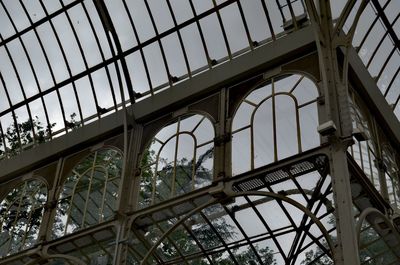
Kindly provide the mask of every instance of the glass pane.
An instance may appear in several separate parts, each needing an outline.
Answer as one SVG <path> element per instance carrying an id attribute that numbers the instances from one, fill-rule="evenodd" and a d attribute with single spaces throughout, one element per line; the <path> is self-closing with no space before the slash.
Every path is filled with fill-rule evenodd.
<path id="1" fill-rule="evenodd" d="M 34 246 L 37 240 L 45 204 L 47 201 L 47 189 L 45 184 L 41 181 L 34 179 L 32 179 L 24 182 L 10 191 L 0 204 L 0 257 L 12 254 Z"/>
<path id="2" fill-rule="evenodd" d="M 102 222 L 113 218 L 117 207 L 116 203 L 119 191 L 119 181 L 121 176 L 122 164 L 122 155 L 120 151 L 104 148 L 94 152 L 87 156 L 74 167 L 67 177 L 62 187 L 57 206 L 55 221 L 53 227 L 53 238 L 57 238 L 76 231 Z"/>
<path id="3" fill-rule="evenodd" d="M 196 114 L 177 118 L 175 121 L 170 123 L 160 130 L 152 139 L 142 155 L 141 168 L 141 176 L 139 206 L 143 207 L 169 199 L 177 195 L 181 195 L 205 186 L 211 184 L 213 169 L 214 143 L 213 145 L 214 133 L 214 129 L 210 120 L 201 115 Z"/>

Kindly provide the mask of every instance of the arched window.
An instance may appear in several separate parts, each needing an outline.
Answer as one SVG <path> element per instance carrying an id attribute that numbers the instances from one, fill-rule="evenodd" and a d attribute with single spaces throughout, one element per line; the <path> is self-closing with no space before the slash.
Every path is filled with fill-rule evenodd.
<path id="1" fill-rule="evenodd" d="M 317 146 L 321 143 L 317 132 L 318 120 L 317 104 L 318 92 L 316 85 L 309 79 L 301 75 L 296 74 L 272 78 L 262 85 L 253 90 L 242 102 L 237 110 L 233 119 L 232 128 L 232 170 L 234 175 L 242 173 L 279 160 L 296 154 Z"/>
<path id="2" fill-rule="evenodd" d="M 80 229 L 86 228 L 99 223 L 112 219 L 116 208 L 116 203 L 118 196 L 118 191 L 122 167 L 122 156 L 120 152 L 114 149 L 108 148 L 103 148 L 92 153 L 75 166 L 70 174 L 65 181 L 59 196 L 53 231 L 53 237 L 59 237 L 68 234 Z"/>
<path id="3" fill-rule="evenodd" d="M 153 138 L 143 154 L 141 162 L 141 176 L 139 206 L 144 207 L 194 190 L 210 184 L 212 180 L 214 144 L 214 129 L 211 121 L 204 116 L 196 114 L 194 115 L 180 117 L 159 131 L 155 137 Z"/>
<path id="4" fill-rule="evenodd" d="M 32 179 L 27 181 L 26 181 L 9 192 L 7 196 L 1 201 L 0 208 L 0 221 L 1 225 L 0 230 L 0 256 L 5 256 L 33 246 L 37 240 L 41 223 L 45 204 L 47 200 L 47 187 L 43 182 L 37 179 Z"/>

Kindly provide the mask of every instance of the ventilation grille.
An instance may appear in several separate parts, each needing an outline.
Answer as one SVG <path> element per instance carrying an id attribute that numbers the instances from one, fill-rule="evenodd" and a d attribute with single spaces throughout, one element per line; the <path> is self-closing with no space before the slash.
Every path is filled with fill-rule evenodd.
<path id="1" fill-rule="evenodd" d="M 327 168 L 327 157 L 324 155 L 316 155 L 305 160 L 289 165 L 283 167 L 272 171 L 267 169 L 264 171 L 240 181 L 233 183 L 233 191 L 237 192 L 246 191 L 252 191 L 261 189 L 266 187 L 269 185 L 283 181 L 289 178 L 290 176 L 295 177 L 306 174 L 313 171 L 325 171 Z"/>

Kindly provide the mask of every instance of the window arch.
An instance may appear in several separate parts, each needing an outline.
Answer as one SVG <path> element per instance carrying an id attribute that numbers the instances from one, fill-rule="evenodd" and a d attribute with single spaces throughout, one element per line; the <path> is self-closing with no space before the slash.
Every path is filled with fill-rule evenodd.
<path id="1" fill-rule="evenodd" d="M 359 250 L 360 264 L 397 264 L 398 260 L 397 247 L 400 242 L 396 236 L 390 237 L 390 236 L 396 229 L 393 225 L 392 221 L 378 210 L 374 208 L 368 208 L 360 213 L 356 226 L 358 240 Z"/>
<path id="2" fill-rule="evenodd" d="M 213 169 L 214 141 L 214 128 L 210 120 L 203 115 L 195 114 L 180 117 L 160 130 L 152 139 L 142 156 L 141 165 L 141 174 L 139 207 L 145 207 L 156 203 L 194 190 L 211 184 Z"/>
<path id="3" fill-rule="evenodd" d="M 239 174 L 299 153 L 317 146 L 321 143 L 317 132 L 318 120 L 317 102 L 318 92 L 316 85 L 308 78 L 302 75 L 294 74 L 272 78 L 255 89 L 247 95 L 238 108 L 233 119 L 232 126 L 232 167 L 233 175 Z"/>
<path id="4" fill-rule="evenodd" d="M 118 191 L 122 168 L 122 156 L 121 152 L 111 148 L 102 148 L 90 154 L 74 167 L 62 186 L 58 201 L 53 231 L 53 237 L 59 237 L 90 226 L 112 219 L 117 205 Z"/>
<path id="5" fill-rule="evenodd" d="M 15 253 L 22 250 L 34 246 L 38 238 L 41 221 L 43 216 L 44 208 L 47 198 L 47 187 L 43 182 L 37 179 L 29 179 L 10 191 L 0 204 L 0 221 L 1 225 L 0 230 L 0 257 Z"/>

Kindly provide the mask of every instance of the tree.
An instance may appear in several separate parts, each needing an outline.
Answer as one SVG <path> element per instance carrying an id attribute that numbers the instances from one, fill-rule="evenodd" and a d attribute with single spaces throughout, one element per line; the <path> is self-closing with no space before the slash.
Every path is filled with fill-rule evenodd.
<path id="1" fill-rule="evenodd" d="M 20 186 L 13 189 L 9 193 L 0 203 L 0 256 L 8 255 L 29 247 L 33 246 L 36 242 L 40 227 L 44 205 L 47 199 L 47 191 L 45 185 L 41 182 L 37 180 L 28 180 Z M 39 144 L 47 141 L 51 138 L 52 128 L 57 124 L 53 123 L 45 127 L 36 115 L 32 120 L 12 124 L 7 127 L 0 136 L 0 157 L 11 157 L 19 154 L 22 150 L 32 148 L 35 144 Z"/>
<path id="2" fill-rule="evenodd" d="M 0 256 L 4 256 L 33 246 L 35 244 L 39 230 L 44 207 L 47 197 L 47 191 L 44 184 L 40 181 L 34 179 L 27 181 L 10 191 L 0 204 L 0 233 Z"/>
<path id="3" fill-rule="evenodd" d="M 32 121 L 28 120 L 21 123 L 14 123 L 7 127 L 4 133 L 0 139 L 0 148 L 4 145 L 4 151 L 0 150 L 0 156 L 5 155 L 9 157 L 14 156 L 19 153 L 23 149 L 28 149 L 32 147 L 34 143 L 42 143 L 48 140 L 51 136 L 51 129 L 57 124 L 53 123 L 45 128 L 37 116 L 34 116 Z"/>
<path id="4" fill-rule="evenodd" d="M 34 116 L 31 120 L 27 120 L 23 122 L 19 123 L 14 123 L 10 125 L 3 131 L 3 135 L 0 135 L 0 160 L 2 156 L 10 157 L 14 156 L 18 154 L 23 150 L 32 148 L 36 144 L 40 144 L 45 142 L 51 139 L 52 135 L 52 129 L 55 127 L 56 123 L 52 123 L 46 126 L 39 120 L 38 116 Z M 76 120 L 76 113 L 71 113 L 69 121 L 64 121 L 66 128 L 73 130 L 80 126 L 80 122 Z M 16 115 L 15 117 L 16 121 L 18 118 Z M 1 147 L 3 147 L 3 151 Z"/>
<path id="5" fill-rule="evenodd" d="M 171 197 L 171 193 L 172 185 L 175 185 L 176 195 L 187 193 L 193 190 L 193 186 L 196 188 L 204 186 L 204 183 L 211 184 L 212 176 L 212 172 L 204 166 L 205 160 L 213 158 L 214 148 L 211 147 L 198 157 L 197 161 L 187 159 L 183 158 L 175 162 L 175 166 L 164 158 L 159 158 L 156 162 L 156 155 L 154 150 L 147 148 L 143 154 L 141 162 L 141 179 L 140 200 L 139 205 L 143 208 L 148 206 L 153 203 L 167 199 Z M 202 217 L 192 217 L 172 232 L 167 239 L 162 242 L 158 248 L 164 260 L 180 260 L 180 254 L 189 257 L 191 265 L 204 265 L 208 264 L 207 259 L 203 254 L 199 244 L 204 248 L 208 256 L 214 264 L 225 265 L 234 264 L 230 256 L 225 253 L 226 249 L 222 248 L 222 241 L 228 241 L 236 237 L 237 233 L 232 225 L 228 223 L 224 216 L 218 218 L 218 222 L 212 222 L 213 229 Z M 257 259 L 257 253 L 260 257 L 264 265 L 275 265 L 276 261 L 273 257 L 273 251 L 267 246 L 261 248 L 256 245 L 254 247 L 256 254 L 250 246 L 245 249 L 232 248 L 230 250 L 236 260 L 239 264 L 248 265 L 258 264 Z M 202 211 L 205 216 L 219 215 L 221 210 L 219 205 L 211 205 Z M 147 238 L 156 238 L 160 237 L 159 227 L 151 226 L 147 233 Z M 165 230 L 170 226 L 172 226 L 176 220 L 167 220 Z M 155 165 L 164 166 L 155 173 Z M 175 174 L 175 183 L 172 183 L 172 174 Z M 192 177 L 193 173 L 195 177 L 194 184 Z M 152 197 L 156 199 L 152 203 Z M 188 226 L 186 223 L 192 223 Z M 198 255 L 202 255 L 199 259 Z"/>

